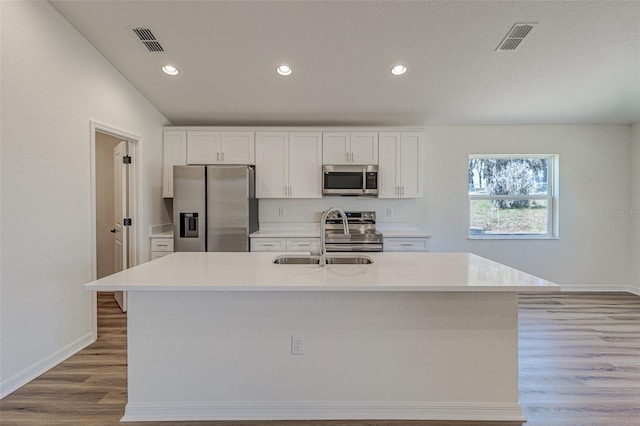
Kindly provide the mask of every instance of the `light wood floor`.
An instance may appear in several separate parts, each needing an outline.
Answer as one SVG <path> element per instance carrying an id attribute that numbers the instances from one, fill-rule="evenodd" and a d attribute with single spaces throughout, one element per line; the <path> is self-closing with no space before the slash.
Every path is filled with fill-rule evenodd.
<path id="1" fill-rule="evenodd" d="M 570 293 L 557 295 L 520 296 L 519 321 L 520 399 L 529 426 L 581 426 L 640 425 L 640 297 L 625 293 Z M 126 316 L 120 312 L 111 295 L 103 292 L 98 298 L 99 336 L 95 343 L 0 401 L 0 422 L 2 426 L 25 425 L 117 425 L 123 413 L 126 400 Z M 289 426 L 299 425 L 360 426 L 414 426 L 421 425 L 462 426 L 481 425 L 520 426 L 521 423 L 384 421 L 290 421 L 286 422 L 185 422 L 180 425 Z M 127 423 L 127 425 L 168 425 L 177 423 Z"/>

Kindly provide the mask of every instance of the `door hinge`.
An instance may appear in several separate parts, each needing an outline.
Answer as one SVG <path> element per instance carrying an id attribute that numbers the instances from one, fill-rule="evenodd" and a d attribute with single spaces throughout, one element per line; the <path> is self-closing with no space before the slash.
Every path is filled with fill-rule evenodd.
<path id="1" fill-rule="evenodd" d="M 123 226 L 131 226 L 132 224 L 132 219 L 130 218 L 124 218 L 123 221 Z"/>
<path id="2" fill-rule="evenodd" d="M 131 156 L 127 155 L 126 155 L 122 157 L 123 164 L 131 164 L 132 160 Z"/>

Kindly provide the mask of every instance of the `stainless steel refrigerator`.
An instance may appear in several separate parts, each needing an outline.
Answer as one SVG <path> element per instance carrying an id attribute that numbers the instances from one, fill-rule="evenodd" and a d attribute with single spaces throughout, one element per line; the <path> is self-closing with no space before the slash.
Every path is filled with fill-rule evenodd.
<path id="1" fill-rule="evenodd" d="M 185 252 L 207 251 L 214 252 L 245 252 L 250 250 L 249 234 L 258 230 L 258 201 L 255 197 L 255 169 L 251 166 L 174 166 L 174 195 L 173 202 L 174 250 Z"/>

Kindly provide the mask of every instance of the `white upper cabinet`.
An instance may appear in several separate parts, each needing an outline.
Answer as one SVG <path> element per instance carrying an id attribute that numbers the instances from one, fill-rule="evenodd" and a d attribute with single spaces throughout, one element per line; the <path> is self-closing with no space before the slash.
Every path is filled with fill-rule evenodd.
<path id="1" fill-rule="evenodd" d="M 423 196 L 422 161 L 422 132 L 380 132 L 379 182 L 379 198 L 419 198 Z"/>
<path id="2" fill-rule="evenodd" d="M 288 132 L 256 132 L 256 198 L 286 198 L 288 193 L 289 170 L 288 167 L 288 154 L 289 136 Z"/>
<path id="3" fill-rule="evenodd" d="M 289 198 L 322 198 L 322 132 L 296 132 L 289 135 Z"/>
<path id="4" fill-rule="evenodd" d="M 257 132 L 256 137 L 256 198 L 320 198 L 322 194 L 321 186 L 322 154 L 322 134 L 318 132 Z"/>
<path id="5" fill-rule="evenodd" d="M 221 147 L 220 149 L 222 158 L 221 162 L 225 164 L 247 164 L 251 165 L 255 164 L 255 151 L 254 132 L 221 132 Z"/>
<path id="6" fill-rule="evenodd" d="M 255 164 L 255 157 L 254 136 L 254 132 L 221 132 L 203 130 L 199 131 L 187 131 L 187 147 L 186 152 L 187 160 L 187 164 Z"/>
<path id="7" fill-rule="evenodd" d="M 173 198 L 173 165 L 186 165 L 186 131 L 175 131 L 165 130 L 163 134 L 163 198 Z"/>
<path id="8" fill-rule="evenodd" d="M 378 132 L 323 132 L 323 164 L 337 165 L 346 164 L 378 164 Z"/>

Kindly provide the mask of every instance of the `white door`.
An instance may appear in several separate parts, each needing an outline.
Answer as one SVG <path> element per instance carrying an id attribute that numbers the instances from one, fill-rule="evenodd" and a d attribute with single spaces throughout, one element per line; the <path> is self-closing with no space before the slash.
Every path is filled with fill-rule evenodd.
<path id="1" fill-rule="evenodd" d="M 126 141 L 121 141 L 114 149 L 114 215 L 115 247 L 115 271 L 116 273 L 128 268 L 128 227 L 124 225 L 124 219 L 128 217 L 128 183 L 127 166 L 122 159 L 127 156 L 128 144 Z M 126 311 L 126 298 L 123 292 L 115 292 L 114 296 L 123 311 Z"/>
<path id="2" fill-rule="evenodd" d="M 401 196 L 404 198 L 421 198 L 423 194 L 422 169 L 422 133 L 403 132 L 401 137 L 400 154 L 400 172 Z"/>
<path id="3" fill-rule="evenodd" d="M 288 144 L 289 146 L 289 134 L 286 132 L 258 132 L 256 135 L 256 198 L 287 198 L 289 193 Z"/>
<path id="4" fill-rule="evenodd" d="M 318 132 L 298 132 L 296 133 L 290 133 L 289 142 L 289 192 L 288 194 L 290 198 L 322 198 L 322 133 Z"/>
<path id="5" fill-rule="evenodd" d="M 399 198 L 401 193 L 400 188 L 400 149 L 401 133 L 380 133 L 379 144 L 379 175 L 378 179 L 379 189 L 379 198 Z"/>
<path id="6" fill-rule="evenodd" d="M 323 132 L 323 164 L 332 165 L 351 164 L 350 139 L 350 132 Z"/>
<path id="7" fill-rule="evenodd" d="M 220 144 L 221 158 L 221 162 L 228 164 L 255 164 L 255 153 L 254 132 L 221 132 L 221 140 Z"/>
<path id="8" fill-rule="evenodd" d="M 206 131 L 187 131 L 186 152 L 186 164 L 193 164 L 197 165 L 208 164 L 217 164 L 222 163 L 222 157 L 220 149 L 220 132 Z"/>
<path id="9" fill-rule="evenodd" d="M 378 164 L 378 132 L 352 132 L 350 136 L 350 155 L 351 163 L 356 164 L 363 164 L 365 165 Z"/>

